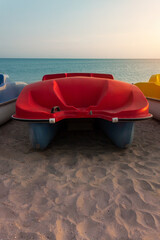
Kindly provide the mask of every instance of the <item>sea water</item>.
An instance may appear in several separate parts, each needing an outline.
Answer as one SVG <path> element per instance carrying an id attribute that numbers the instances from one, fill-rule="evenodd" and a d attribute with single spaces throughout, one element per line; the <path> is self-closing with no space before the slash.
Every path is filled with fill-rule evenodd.
<path id="1" fill-rule="evenodd" d="M 14 81 L 23 81 L 27 83 L 35 82 L 41 80 L 43 75 L 47 74 L 58 73 L 77 72 L 100 73 L 105 73 L 112 74 L 115 79 L 131 83 L 134 83 L 142 81 L 148 81 L 151 75 L 160 73 L 160 59 L 137 59 L 139 60 L 133 59 L 73 59 L 24 59 L 20 58 L 18 59 L 0 58 L 0 73 L 4 73 L 9 75 L 10 79 Z"/>

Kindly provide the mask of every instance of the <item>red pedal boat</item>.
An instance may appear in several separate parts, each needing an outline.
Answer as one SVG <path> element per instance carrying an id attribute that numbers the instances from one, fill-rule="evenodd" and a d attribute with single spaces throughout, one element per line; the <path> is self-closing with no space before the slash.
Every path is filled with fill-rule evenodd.
<path id="1" fill-rule="evenodd" d="M 25 121 L 30 123 L 30 137 L 33 147 L 42 149 L 46 148 L 53 138 L 63 119 L 88 118 L 92 118 L 96 119 L 112 141 L 118 146 L 123 148 L 131 144 L 133 138 L 134 126 L 134 121 L 147 119 L 153 116 L 148 112 L 149 106 L 147 101 L 142 92 L 134 85 L 120 81 L 114 80 L 112 75 L 108 74 L 86 73 L 65 73 L 63 74 L 52 74 L 43 76 L 42 81 L 27 85 L 22 91 L 16 103 L 16 114 L 12 117 L 17 120 Z"/>

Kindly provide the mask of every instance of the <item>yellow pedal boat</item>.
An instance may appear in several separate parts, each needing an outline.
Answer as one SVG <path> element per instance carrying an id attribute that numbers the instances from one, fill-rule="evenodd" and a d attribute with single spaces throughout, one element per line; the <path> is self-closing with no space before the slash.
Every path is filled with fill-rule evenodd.
<path id="1" fill-rule="evenodd" d="M 157 75 L 152 75 L 148 82 L 140 82 L 135 84 L 143 93 L 147 99 L 149 103 L 149 110 L 152 115 L 153 113 L 153 117 L 159 120 L 160 120 L 160 74 L 155 74 Z"/>

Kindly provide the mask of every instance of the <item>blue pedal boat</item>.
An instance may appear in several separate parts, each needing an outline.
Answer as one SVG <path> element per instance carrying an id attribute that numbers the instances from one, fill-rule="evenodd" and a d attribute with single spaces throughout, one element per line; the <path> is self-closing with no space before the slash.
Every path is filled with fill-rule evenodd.
<path id="1" fill-rule="evenodd" d="M 21 91 L 27 84 L 23 82 L 14 82 L 10 81 L 9 76 L 5 74 L 0 74 L 0 125 L 4 124 L 6 122 L 10 119 L 11 119 L 12 114 L 15 112 L 15 107 L 16 101 Z"/>

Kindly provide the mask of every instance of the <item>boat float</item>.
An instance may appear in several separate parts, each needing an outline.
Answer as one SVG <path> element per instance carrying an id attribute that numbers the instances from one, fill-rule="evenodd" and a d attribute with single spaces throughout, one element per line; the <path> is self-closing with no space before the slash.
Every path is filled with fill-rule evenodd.
<path id="1" fill-rule="evenodd" d="M 160 74 L 156 74 L 151 76 L 148 82 L 140 82 L 135 84 L 143 93 L 147 99 L 149 103 L 149 109 L 150 113 L 152 113 L 154 118 L 160 120 Z"/>
<path id="2" fill-rule="evenodd" d="M 16 112 L 13 116 L 14 119 L 22 121 L 29 122 L 29 133 L 32 146 L 37 149 L 45 149 L 54 137 L 57 131 L 64 119 L 90 118 L 95 119 L 114 144 L 122 148 L 126 147 L 131 144 L 133 138 L 134 128 L 134 121 L 143 120 L 151 118 L 152 116 L 148 111 L 149 106 L 147 101 L 142 92 L 134 85 L 113 79 L 113 76 L 109 74 L 85 73 L 64 73 L 62 74 L 52 74 L 43 76 L 42 81 L 30 84 L 25 87 L 20 94 L 16 103 Z"/>
<path id="3" fill-rule="evenodd" d="M 26 85 L 26 83 L 18 82 L 11 82 L 8 75 L 4 74 L 0 74 L 0 125 L 11 119 L 12 114 L 15 112 L 15 106 L 17 98 L 21 91 Z"/>

